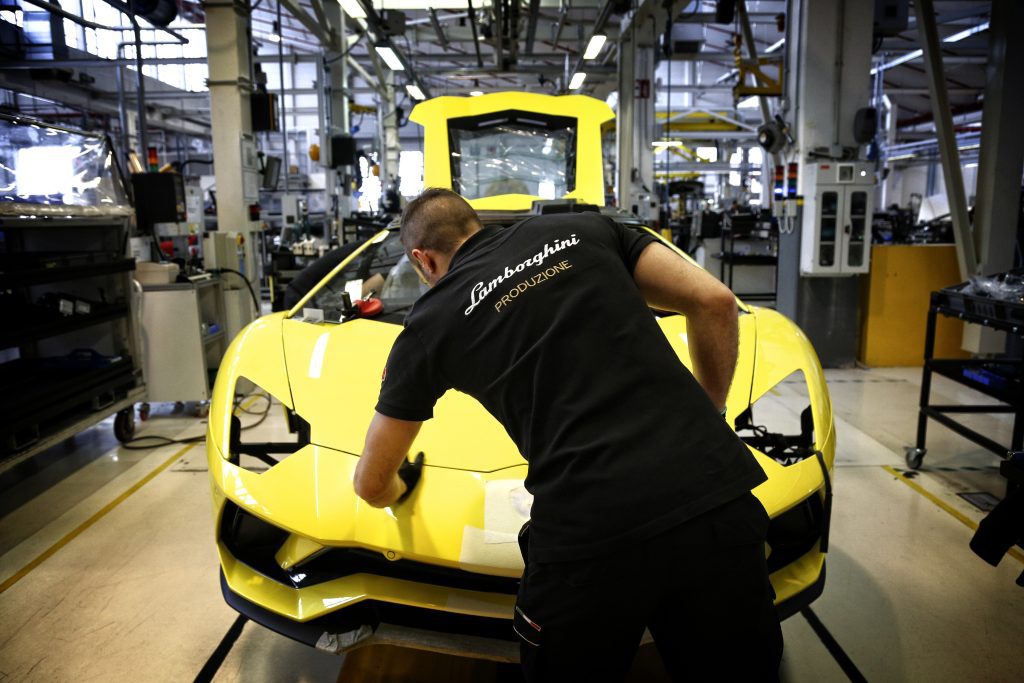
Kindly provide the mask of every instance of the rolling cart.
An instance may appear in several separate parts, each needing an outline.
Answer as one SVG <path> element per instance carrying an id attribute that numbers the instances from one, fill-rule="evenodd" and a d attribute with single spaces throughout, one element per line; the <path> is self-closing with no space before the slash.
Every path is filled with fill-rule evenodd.
<path id="1" fill-rule="evenodd" d="M 926 454 L 927 422 L 931 419 L 1005 459 L 1010 452 L 1021 450 L 1024 439 L 1024 360 L 1019 358 L 998 360 L 933 358 L 937 315 L 943 315 L 1005 331 L 1009 334 L 1024 336 L 1024 303 L 1001 300 L 964 293 L 969 283 L 963 283 L 931 293 L 927 324 L 916 444 L 905 448 L 907 465 L 912 469 L 919 469 Z M 1002 405 L 983 404 L 965 405 L 939 405 L 930 403 L 931 379 L 934 372 L 999 401 Z M 1006 446 L 966 426 L 950 415 L 973 413 L 1011 413 L 1014 417 L 1010 446 Z M 1024 269 L 1008 273 L 1017 276 L 1024 275 Z"/>

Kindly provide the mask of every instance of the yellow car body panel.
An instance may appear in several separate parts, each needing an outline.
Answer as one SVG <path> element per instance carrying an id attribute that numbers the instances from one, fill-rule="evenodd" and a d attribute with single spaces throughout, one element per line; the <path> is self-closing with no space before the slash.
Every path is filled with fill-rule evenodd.
<path id="1" fill-rule="evenodd" d="M 293 535 L 282 549 L 283 566 L 295 564 L 288 557 L 311 547 L 360 547 L 397 559 L 401 558 L 499 576 L 518 577 L 523 568 L 514 536 L 517 527 L 487 528 L 487 482 L 523 481 L 526 465 L 504 430 L 474 399 L 452 390 L 443 397 L 412 448 L 428 454 L 422 480 L 410 500 L 397 510 L 372 508 L 356 496 L 350 483 L 379 389 L 380 372 L 401 326 L 361 319 L 344 324 L 308 323 L 277 313 L 261 319 L 241 334 L 228 352 L 230 368 L 246 369 L 245 376 L 263 388 L 281 386 L 286 366 L 296 411 L 311 423 L 312 442 L 264 473 L 251 472 L 227 461 L 221 448 L 227 440 L 211 436 L 208 457 L 215 499 L 224 498 Z M 816 433 L 816 446 L 831 469 L 835 446 L 830 402 L 818 362 L 805 336 L 779 313 L 755 307 L 740 316 L 740 354 L 727 403 L 729 417 L 736 415 L 780 381 L 799 370 L 807 377 L 815 423 L 830 426 Z M 440 599 L 437 587 L 425 586 L 420 594 L 412 583 L 382 584 L 401 591 L 390 596 L 366 588 L 379 585 L 368 579 L 335 581 L 309 588 L 291 589 L 268 580 L 243 565 L 225 560 L 226 578 L 233 589 L 290 618 L 307 618 L 367 599 L 381 599 L 433 609 Z M 771 516 L 778 516 L 812 495 L 824 495 L 824 473 L 814 457 L 786 467 L 751 448 L 769 479 L 753 491 Z M 813 551 L 771 576 L 780 602 L 818 579 L 824 555 Z M 683 364 L 690 366 L 684 316 L 660 317 L 659 324 Z M 232 410 L 235 383 L 222 371 L 216 385 L 211 408 L 211 427 Z M 250 354 L 248 345 L 264 354 L 276 343 L 284 345 L 286 363 L 278 363 L 276 378 L 272 363 L 245 363 L 233 357 Z M 498 542 L 487 543 L 486 534 L 498 535 Z M 499 554 L 487 546 L 504 546 Z"/>
<path id="2" fill-rule="evenodd" d="M 576 188 L 563 197 L 599 206 L 605 206 L 605 187 L 600 128 L 602 124 L 614 118 L 614 113 L 604 101 L 581 95 L 554 96 L 536 93 L 502 92 L 473 97 L 438 97 L 417 104 L 409 118 L 424 127 L 424 187 L 452 188 L 448 123 L 452 119 L 510 110 L 534 112 L 577 119 L 576 146 Z M 534 200 L 542 199 L 537 196 L 521 194 L 503 194 L 467 200 L 476 210 L 529 210 Z"/>
<path id="3" fill-rule="evenodd" d="M 528 466 L 501 425 L 475 399 L 451 390 L 440 399 L 412 447 L 427 454 L 421 481 L 409 499 L 394 509 L 375 509 L 355 496 L 351 483 L 368 424 L 372 418 L 388 353 L 402 326 L 396 322 L 357 319 L 340 324 L 302 321 L 302 310 L 315 301 L 316 294 L 373 244 L 395 237 L 388 229 L 370 239 L 337 267 L 292 310 L 262 317 L 243 330 L 227 349 L 212 395 L 207 439 L 209 471 L 225 598 L 238 610 L 256 609 L 256 620 L 280 619 L 302 624 L 331 618 L 361 606 L 385 605 L 492 619 L 511 619 L 515 580 L 523 572 L 516 534 L 529 515 L 523 483 Z M 774 521 L 818 515 L 822 540 L 776 548 L 770 527 L 768 554 L 778 604 L 803 605 L 821 592 L 835 447 L 832 407 L 819 361 L 804 332 L 779 313 L 738 302 L 740 339 L 736 372 L 727 400 L 727 419 L 731 425 L 777 385 L 799 371 L 805 377 L 813 423 L 813 455 L 795 462 L 779 461 L 750 446 L 769 479 L 753 491 Z M 603 206 L 604 193 L 599 130 L 613 115 L 604 103 L 588 97 L 503 93 L 473 98 L 442 97 L 419 104 L 410 117 L 425 127 L 425 186 L 452 187 L 447 120 L 512 109 L 578 117 L 577 190 L 568 197 Z M 233 448 L 232 416 L 243 377 L 273 396 L 308 425 L 308 441 L 265 471 L 243 466 Z M 259 562 L 236 557 L 227 536 L 243 533 L 227 526 L 242 520 L 270 539 Z M 508 212 L 529 209 L 536 196 L 500 195 L 470 201 L 487 221 L 507 220 Z M 685 317 L 667 314 L 657 321 L 681 362 L 691 368 Z M 361 569 L 335 576 L 322 572 L 310 586 L 302 581 L 325 558 L 339 552 L 359 554 L 353 560 Z M 655 232 L 622 215 L 626 223 L 646 231 L 692 263 L 692 259 Z M 477 590 L 467 576 L 504 583 L 492 590 Z M 436 570 L 450 574 L 416 581 L 406 577 Z"/>

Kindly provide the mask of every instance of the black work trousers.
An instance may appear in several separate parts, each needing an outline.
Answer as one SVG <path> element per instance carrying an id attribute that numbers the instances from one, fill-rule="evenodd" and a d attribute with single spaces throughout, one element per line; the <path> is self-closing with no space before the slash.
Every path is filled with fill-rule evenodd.
<path id="1" fill-rule="evenodd" d="M 674 681 L 777 681 L 782 651 L 782 635 L 765 562 L 765 539 L 769 518 L 757 498 L 748 494 L 657 536 L 602 557 L 572 562 L 540 563 L 527 559 L 512 624 L 520 638 L 523 673 L 527 681 L 621 681 L 627 674 L 646 626 L 651 632 L 659 653 Z"/>

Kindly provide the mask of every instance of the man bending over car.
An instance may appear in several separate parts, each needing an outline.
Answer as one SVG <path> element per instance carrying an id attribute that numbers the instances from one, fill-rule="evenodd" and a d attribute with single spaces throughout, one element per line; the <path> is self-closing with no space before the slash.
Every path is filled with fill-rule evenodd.
<path id="1" fill-rule="evenodd" d="M 769 518 L 750 490 L 766 480 L 765 473 L 722 416 L 738 355 L 738 306 L 728 288 L 645 233 L 626 228 L 595 212 L 532 216 L 509 228 L 483 227 L 475 211 L 455 192 L 429 188 L 407 206 L 402 217 L 401 242 L 432 288 L 417 301 L 390 353 L 380 395 L 354 479 L 356 493 L 376 507 L 390 506 L 410 496 L 423 464 L 405 460 L 423 421 L 431 418 L 436 400 L 452 387 L 474 397 L 503 425 L 528 463 L 527 490 L 534 495 L 532 518 L 519 537 L 525 566 L 513 619 L 525 676 L 529 681 L 623 680 L 647 626 L 668 669 L 675 680 L 776 681 L 783 642 L 766 567 L 764 544 Z M 684 314 L 694 374 L 679 361 L 650 308 Z"/>

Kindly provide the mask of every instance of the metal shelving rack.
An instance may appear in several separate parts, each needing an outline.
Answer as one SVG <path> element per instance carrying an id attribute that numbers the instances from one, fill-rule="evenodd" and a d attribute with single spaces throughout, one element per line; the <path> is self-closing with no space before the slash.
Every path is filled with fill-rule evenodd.
<path id="1" fill-rule="evenodd" d="M 133 212 L 107 138 L 11 116 L 0 115 L 0 262 L 0 310 L 9 322 L 0 332 L 0 405 L 4 418 L 0 424 L 0 473 L 116 413 L 115 434 L 124 441 L 134 432 L 134 403 L 145 398 L 137 315 L 138 288 L 133 278 L 134 260 L 126 257 L 129 225 Z M 47 176 L 41 178 L 30 157 L 48 155 Z M 43 194 L 38 188 L 52 182 L 61 190 Z"/>
<path id="2" fill-rule="evenodd" d="M 723 217 L 720 245 L 721 251 L 714 255 L 720 259 L 720 278 L 730 289 L 734 288 L 734 270 L 736 266 L 769 266 L 773 268 L 772 287 L 771 291 L 745 292 L 735 292 L 736 296 L 743 300 L 751 302 L 773 302 L 777 299 L 778 279 L 778 229 L 757 216 L 733 216 L 727 215 Z M 738 253 L 736 249 L 738 239 L 740 243 L 767 244 L 768 253 Z"/>

